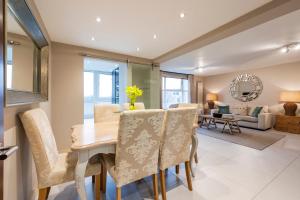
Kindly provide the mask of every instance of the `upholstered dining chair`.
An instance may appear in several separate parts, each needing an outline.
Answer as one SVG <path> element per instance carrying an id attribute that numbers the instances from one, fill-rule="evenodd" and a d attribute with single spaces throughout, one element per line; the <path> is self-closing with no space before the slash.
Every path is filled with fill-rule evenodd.
<path id="1" fill-rule="evenodd" d="M 159 150 L 162 132 L 165 111 L 157 109 L 153 110 L 125 111 L 120 115 L 118 142 L 116 146 L 116 154 L 103 155 L 103 160 L 107 170 L 114 180 L 116 184 L 116 200 L 121 200 L 121 187 L 125 185 L 151 175 L 153 180 L 154 199 L 158 200 L 157 174 L 158 164 Z"/>
<path id="2" fill-rule="evenodd" d="M 119 104 L 95 104 L 94 107 L 94 121 L 95 123 L 108 122 L 118 122 L 120 117 L 121 107 Z"/>
<path id="3" fill-rule="evenodd" d="M 202 104 L 192 103 L 179 103 L 177 106 L 177 108 L 195 108 L 197 112 L 196 113 L 194 121 L 193 136 L 192 136 L 193 141 L 191 142 L 195 143 L 194 148 L 196 149 L 194 155 L 190 155 L 191 160 L 194 156 L 195 163 L 198 163 L 198 156 L 197 152 L 198 144 L 197 132 L 199 117 L 200 114 L 203 114 L 203 108 Z M 179 166 L 176 166 L 176 172 L 178 175 L 179 171 Z M 191 161 L 190 165 L 192 162 L 192 160 L 189 161 Z M 192 175 L 194 176 L 193 172 Z"/>
<path id="4" fill-rule="evenodd" d="M 196 112 L 196 109 L 192 108 L 176 108 L 167 110 L 166 115 L 164 130 L 160 152 L 160 158 L 159 165 L 160 171 L 161 189 L 163 200 L 166 200 L 165 173 L 165 169 L 169 168 L 169 167 L 178 165 L 182 163 L 185 163 L 186 176 L 188 185 L 188 189 L 192 191 L 192 185 L 190 171 L 190 148 L 192 140 L 193 128 L 194 120 Z"/>
<path id="5" fill-rule="evenodd" d="M 74 180 L 75 168 L 77 161 L 77 154 L 72 152 L 68 153 L 60 153 L 58 152 L 55 140 L 50 123 L 45 113 L 42 109 L 38 108 L 24 112 L 19 114 L 26 134 L 29 141 L 33 156 L 37 173 L 39 193 L 39 200 L 46 200 L 49 194 L 51 186 L 60 184 Z M 100 159 L 93 157 L 90 161 L 87 167 L 86 174 L 84 175 L 89 176 L 96 175 L 95 194 L 96 199 L 100 199 L 100 176 L 101 168 Z"/>
<path id="6" fill-rule="evenodd" d="M 145 106 L 143 102 L 136 102 L 135 105 L 136 110 L 145 110 Z M 124 111 L 129 110 L 130 104 L 128 103 L 124 103 L 123 105 L 123 109 Z"/>

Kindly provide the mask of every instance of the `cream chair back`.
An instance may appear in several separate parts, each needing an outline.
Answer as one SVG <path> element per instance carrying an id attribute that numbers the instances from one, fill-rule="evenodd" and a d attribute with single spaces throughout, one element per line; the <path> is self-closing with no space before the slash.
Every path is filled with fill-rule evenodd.
<path id="1" fill-rule="evenodd" d="M 56 144 L 52 129 L 50 123 L 46 114 L 41 108 L 30 110 L 20 114 L 20 117 L 28 139 L 30 144 L 33 156 L 37 171 L 38 178 L 47 177 L 51 171 L 51 169 L 55 166 L 58 159 L 59 155 Z"/>
<path id="2" fill-rule="evenodd" d="M 119 104 L 95 104 L 94 107 L 94 121 L 95 123 L 106 122 L 113 122 L 117 121 L 118 123 L 120 116 L 121 108 Z"/>
<path id="3" fill-rule="evenodd" d="M 198 119 L 200 114 L 203 114 L 203 108 L 202 104 L 192 103 L 179 103 L 177 108 L 195 108 L 197 110 L 197 114 L 199 115 L 195 115 L 195 119 L 194 123 L 196 124 L 198 123 Z"/>
<path id="4" fill-rule="evenodd" d="M 145 110 L 145 106 L 143 102 L 136 102 L 135 105 L 136 110 Z M 124 103 L 123 105 L 123 109 L 124 111 L 129 110 L 130 104 L 128 103 Z"/>
<path id="5" fill-rule="evenodd" d="M 153 110 L 126 111 L 120 115 L 118 142 L 116 148 L 115 166 L 116 176 L 116 184 L 118 188 L 124 185 L 140 179 L 147 176 L 158 173 L 157 172 L 159 149 L 162 133 L 165 111 L 158 109 Z"/>
<path id="6" fill-rule="evenodd" d="M 190 160 L 190 149 L 192 141 L 191 140 L 193 132 L 193 128 L 194 120 L 196 113 L 196 108 L 176 108 L 174 109 L 169 109 L 166 114 L 165 124 L 160 153 L 160 169 L 163 170 L 171 166 L 178 165 L 180 163 L 185 162 Z"/>

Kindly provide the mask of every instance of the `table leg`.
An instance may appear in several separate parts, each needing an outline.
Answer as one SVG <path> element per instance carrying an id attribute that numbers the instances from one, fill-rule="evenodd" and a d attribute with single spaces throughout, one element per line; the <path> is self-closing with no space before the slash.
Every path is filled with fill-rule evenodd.
<path id="1" fill-rule="evenodd" d="M 89 157 L 89 152 L 87 151 L 82 151 L 78 152 L 78 160 L 75 169 L 75 177 L 76 187 L 78 194 L 80 198 L 80 200 L 86 200 L 87 198 L 85 187 L 85 175 L 86 167 L 88 163 Z"/>
<path id="2" fill-rule="evenodd" d="M 195 175 L 192 165 L 194 158 L 195 155 L 197 151 L 198 147 L 198 139 L 196 131 L 196 129 L 194 133 L 192 136 L 192 146 L 190 156 L 190 165 L 192 177 L 195 177 Z"/>
<path id="3" fill-rule="evenodd" d="M 225 120 L 224 125 L 222 131 L 223 134 L 225 129 L 225 128 L 228 122 L 226 121 Z"/>

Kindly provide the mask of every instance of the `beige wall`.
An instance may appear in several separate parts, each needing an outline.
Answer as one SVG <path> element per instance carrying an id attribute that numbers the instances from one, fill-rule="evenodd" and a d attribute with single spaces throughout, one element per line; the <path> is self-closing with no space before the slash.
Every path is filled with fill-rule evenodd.
<path id="1" fill-rule="evenodd" d="M 51 89 L 49 89 L 49 101 L 38 104 L 27 105 L 21 106 L 7 107 L 4 111 L 4 145 L 18 145 L 19 149 L 17 153 L 8 158 L 4 163 L 4 200 L 31 200 L 36 199 L 37 195 L 37 183 L 36 178 L 35 167 L 33 162 L 31 153 L 28 142 L 21 124 L 17 114 L 26 110 L 38 107 L 42 108 L 47 114 L 50 119 L 51 117 L 50 109 L 51 95 Z M 42 21 L 38 11 L 35 5 L 32 0 L 28 0 L 26 1 L 41 27 L 46 38 L 50 43 L 50 38 L 44 25 Z M 49 78 L 51 78 L 51 62 L 49 68 Z M 51 59 L 51 52 L 50 57 Z M 50 47 L 51 50 L 51 44 Z"/>
<path id="2" fill-rule="evenodd" d="M 84 103 L 83 82 L 83 61 L 84 57 L 79 55 L 78 51 L 70 46 L 67 46 L 56 43 L 52 43 L 52 76 L 51 80 L 52 100 L 51 112 L 52 114 L 52 125 L 54 132 L 57 144 L 60 151 L 64 151 L 70 148 L 71 143 L 70 130 L 71 127 L 76 124 L 83 123 L 83 107 Z"/>
<path id="3" fill-rule="evenodd" d="M 300 90 L 300 61 L 295 63 L 283 64 L 264 68 L 231 73 L 213 76 L 204 77 L 204 87 L 205 93 L 210 92 L 218 94 L 218 101 L 226 103 L 242 103 L 230 97 L 229 90 L 229 86 L 232 80 L 239 74 L 246 73 L 250 73 L 255 75 L 259 77 L 263 84 L 263 91 L 261 95 L 255 100 L 246 104 L 250 105 L 254 104 L 259 105 L 271 105 L 278 104 L 280 92 L 286 90 Z"/>

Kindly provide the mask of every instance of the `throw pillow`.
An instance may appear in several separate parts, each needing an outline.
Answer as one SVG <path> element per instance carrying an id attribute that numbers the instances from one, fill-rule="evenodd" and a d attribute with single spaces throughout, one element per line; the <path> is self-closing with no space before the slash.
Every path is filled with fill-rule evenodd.
<path id="1" fill-rule="evenodd" d="M 251 114 L 252 117 L 256 117 L 257 118 L 261 111 L 262 111 L 263 107 L 255 107 L 255 108 Z"/>
<path id="2" fill-rule="evenodd" d="M 218 109 L 218 113 L 225 114 L 230 114 L 229 107 L 230 106 L 219 106 Z"/>

